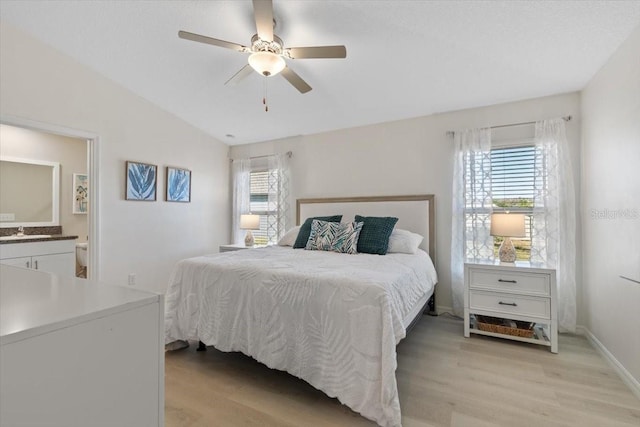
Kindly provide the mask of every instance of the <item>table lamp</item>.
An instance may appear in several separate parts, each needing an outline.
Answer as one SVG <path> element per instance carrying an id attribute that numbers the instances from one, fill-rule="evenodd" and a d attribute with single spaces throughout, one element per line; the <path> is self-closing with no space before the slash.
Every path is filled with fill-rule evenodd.
<path id="1" fill-rule="evenodd" d="M 240 229 L 247 230 L 245 238 L 245 246 L 249 247 L 254 245 L 254 238 L 250 230 L 260 230 L 260 216 L 252 214 L 242 214 L 240 220 Z"/>
<path id="2" fill-rule="evenodd" d="M 500 262 L 513 264 L 516 259 L 516 253 L 515 248 L 510 238 L 513 237 L 525 237 L 525 218 L 524 214 L 503 213 L 492 214 L 491 219 L 491 227 L 490 232 L 492 236 L 496 236 L 505 237 L 498 251 Z"/>

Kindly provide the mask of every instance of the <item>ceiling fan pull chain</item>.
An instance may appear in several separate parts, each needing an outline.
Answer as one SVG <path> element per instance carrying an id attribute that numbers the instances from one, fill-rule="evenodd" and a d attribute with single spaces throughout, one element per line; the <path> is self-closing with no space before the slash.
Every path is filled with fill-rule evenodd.
<path id="1" fill-rule="evenodd" d="M 265 106 L 265 112 L 268 112 L 267 95 L 267 78 L 265 75 L 264 80 L 264 90 L 263 103 Z"/>

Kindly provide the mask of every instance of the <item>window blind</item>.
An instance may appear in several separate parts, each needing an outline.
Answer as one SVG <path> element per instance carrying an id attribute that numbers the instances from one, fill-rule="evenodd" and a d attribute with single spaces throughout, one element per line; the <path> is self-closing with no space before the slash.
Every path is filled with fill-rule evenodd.
<path id="1" fill-rule="evenodd" d="M 494 211 L 502 211 L 507 210 L 527 213 L 533 211 L 536 179 L 535 172 L 536 150 L 534 146 L 525 146 L 523 147 L 501 148 L 491 150 L 491 186 Z"/>

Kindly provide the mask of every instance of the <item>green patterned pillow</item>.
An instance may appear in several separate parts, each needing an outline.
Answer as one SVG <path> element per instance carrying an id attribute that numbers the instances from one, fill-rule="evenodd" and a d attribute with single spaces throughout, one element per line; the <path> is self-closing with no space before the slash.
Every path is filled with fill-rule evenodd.
<path id="1" fill-rule="evenodd" d="M 337 222 L 330 222 L 317 220 L 313 220 L 311 228 L 310 236 L 306 245 L 305 249 L 310 250 L 314 250 L 331 251 L 352 254 L 357 254 L 357 244 L 360 232 L 363 225 L 362 221 L 358 223 L 354 222 L 345 224 Z"/>
<path id="2" fill-rule="evenodd" d="M 357 245 L 357 251 L 361 253 L 365 253 L 385 255 L 388 249 L 389 238 L 398 219 L 395 217 L 363 217 L 356 214 L 355 219 L 356 222 L 364 222 Z"/>
<path id="3" fill-rule="evenodd" d="M 314 219 L 331 222 L 340 222 L 342 218 L 342 215 L 332 215 L 334 216 L 315 217 L 307 218 L 301 227 L 295 242 L 292 248 L 305 248 L 310 234 L 311 228 L 311 224 Z"/>

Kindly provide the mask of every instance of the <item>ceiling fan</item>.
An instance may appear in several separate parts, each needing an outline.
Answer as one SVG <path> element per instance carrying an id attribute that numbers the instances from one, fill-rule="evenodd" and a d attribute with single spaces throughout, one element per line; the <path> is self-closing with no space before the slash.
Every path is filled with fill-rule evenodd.
<path id="1" fill-rule="evenodd" d="M 346 47 L 341 45 L 335 46 L 296 47 L 285 48 L 282 40 L 274 32 L 273 5 L 271 0 L 253 0 L 254 15 L 258 34 L 253 35 L 250 47 L 185 31 L 179 31 L 178 36 L 184 39 L 226 48 L 249 54 L 248 63 L 224 84 L 237 83 L 250 74 L 253 70 L 267 77 L 280 74 L 301 93 L 307 93 L 312 89 L 300 76 L 287 66 L 285 59 L 332 58 L 346 58 Z"/>

